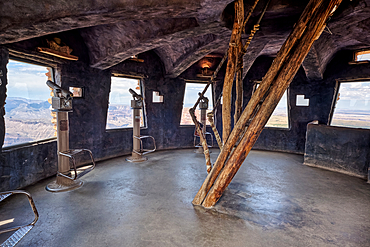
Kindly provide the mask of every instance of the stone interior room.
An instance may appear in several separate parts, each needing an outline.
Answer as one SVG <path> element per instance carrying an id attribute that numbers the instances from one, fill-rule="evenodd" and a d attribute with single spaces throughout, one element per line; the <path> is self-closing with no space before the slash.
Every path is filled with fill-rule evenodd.
<path id="1" fill-rule="evenodd" d="M 4 246 L 242 246 L 370 246 L 370 0 L 153 0 L 149 1 L 107 0 L 54 1 L 49 0 L 0 1 L 0 244 Z"/>

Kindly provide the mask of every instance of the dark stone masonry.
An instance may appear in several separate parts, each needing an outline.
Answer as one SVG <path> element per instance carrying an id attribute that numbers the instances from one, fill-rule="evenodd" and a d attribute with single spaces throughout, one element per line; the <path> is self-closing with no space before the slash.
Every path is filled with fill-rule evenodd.
<path id="1" fill-rule="evenodd" d="M 107 113 L 112 73 L 141 78 L 144 89 L 144 99 L 146 118 L 146 126 L 142 128 L 141 133 L 155 137 L 158 150 L 192 148 L 194 126 L 180 126 L 186 81 L 206 81 L 210 78 L 202 76 L 201 66 L 206 61 L 214 72 L 228 46 L 234 13 L 233 2 L 220 0 L 214 1 L 150 1 L 145 3 L 128 1 L 99 1 L 93 4 L 89 1 L 72 2 L 29 1 L 25 3 L 19 0 L 19 6 L 26 5 L 21 11 L 14 5 L 4 2 L 0 3 L 0 77 L 0 151 L 5 136 L 4 115 L 4 104 L 6 100 L 6 86 L 8 82 L 6 65 L 9 57 L 40 63 L 53 67 L 57 84 L 66 89 L 72 86 L 83 87 L 85 91 L 84 98 L 75 98 L 73 102 L 73 112 L 69 114 L 70 148 L 90 148 L 98 161 L 129 154 L 132 150 L 132 129 L 106 130 Z M 317 145 L 316 140 L 306 141 L 307 124 L 316 120 L 322 125 L 329 125 L 337 82 L 369 78 L 370 63 L 352 64 L 354 51 L 369 49 L 369 1 L 344 1 L 327 23 L 327 27 L 312 48 L 288 89 L 288 104 L 289 128 L 265 128 L 253 149 L 304 154 L 308 146 Z M 272 1 L 250 46 L 244 59 L 244 108 L 251 97 L 256 83 L 262 80 L 278 51 L 297 21 L 308 1 Z M 0 190 L 17 189 L 56 174 L 56 139 L 5 149 L 0 154 Z M 72 54 L 79 57 L 79 61 L 69 61 L 36 52 L 36 47 L 46 47 L 46 41 L 58 37 L 73 50 Z M 222 91 L 226 63 L 220 70 L 212 89 L 214 103 Z M 246 33 L 242 37 L 244 41 L 267 1 L 260 1 L 246 26 Z M 222 136 L 221 106 L 217 107 L 215 120 L 218 130 Z M 309 100 L 309 106 L 296 106 L 296 95 L 302 95 Z M 164 99 L 162 103 L 152 103 L 153 90 L 161 93 Z M 353 130 L 339 128 L 331 131 L 345 134 L 346 138 L 351 139 Z M 368 155 L 369 151 L 366 146 L 357 145 L 355 151 Z M 137 55 L 143 62 L 130 60 L 131 55 Z M 364 161 L 368 165 L 361 168 L 361 175 L 365 174 L 369 164 Z M 245 10 L 249 9 L 251 2 L 245 0 Z M 328 140 L 327 147 L 330 157 L 330 145 Z M 213 131 L 207 126 L 208 133 Z M 347 164 L 352 158 L 348 156 Z"/>

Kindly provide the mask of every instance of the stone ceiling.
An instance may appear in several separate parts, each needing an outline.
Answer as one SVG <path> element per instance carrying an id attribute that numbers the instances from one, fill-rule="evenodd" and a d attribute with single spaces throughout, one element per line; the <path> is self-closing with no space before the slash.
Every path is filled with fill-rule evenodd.
<path id="1" fill-rule="evenodd" d="M 70 30 L 77 30 L 83 38 L 88 50 L 91 66 L 100 69 L 107 69 L 127 59 L 131 56 L 150 50 L 154 50 L 162 60 L 167 76 L 174 77 L 179 75 L 192 65 L 208 54 L 224 54 L 227 48 L 231 33 L 230 28 L 233 18 L 233 3 L 229 0 L 114 0 L 81 0 L 77 1 L 31 0 L 0 1 L 0 44 L 7 44 Z M 328 28 L 315 43 L 303 64 L 307 77 L 311 80 L 321 79 L 328 63 L 337 51 L 345 49 L 353 50 L 357 49 L 370 48 L 370 0 L 345 0 L 328 23 Z M 280 0 L 272 0 L 262 21 L 260 29 L 253 40 L 244 59 L 244 74 L 248 71 L 257 57 L 262 55 L 275 56 L 301 14 L 308 1 Z M 253 25 L 257 20 L 267 0 L 260 0 L 246 28 L 245 39 Z M 255 0 L 245 0 L 245 5 L 246 12 Z"/>

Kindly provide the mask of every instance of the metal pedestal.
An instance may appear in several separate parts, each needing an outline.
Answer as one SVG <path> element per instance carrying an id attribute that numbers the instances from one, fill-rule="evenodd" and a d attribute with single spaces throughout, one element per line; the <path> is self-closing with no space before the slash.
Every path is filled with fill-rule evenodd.
<path id="1" fill-rule="evenodd" d="M 126 158 L 126 161 L 131 162 L 142 162 L 148 160 L 144 155 L 155 151 L 156 149 L 155 139 L 151 136 L 141 136 L 140 133 L 140 121 L 141 117 L 140 114 L 140 110 L 142 107 L 142 100 L 140 95 L 133 95 L 133 96 L 138 98 L 131 101 L 131 106 L 133 110 L 133 149 L 132 154 L 130 157 Z M 154 148 L 155 149 L 149 150 L 143 149 L 143 145 L 142 140 L 146 138 L 151 138 L 153 142 Z"/>
<path id="2" fill-rule="evenodd" d="M 58 161 L 58 174 L 56 180 L 50 183 L 46 186 L 46 190 L 53 192 L 61 192 L 73 190 L 78 188 L 82 186 L 83 182 L 77 179 L 73 180 L 67 178 L 59 175 L 60 174 L 66 174 L 70 171 L 69 158 L 62 155 L 59 153 L 64 151 L 69 150 L 69 134 L 68 111 L 60 111 L 56 110 L 57 114 L 57 139 Z"/>

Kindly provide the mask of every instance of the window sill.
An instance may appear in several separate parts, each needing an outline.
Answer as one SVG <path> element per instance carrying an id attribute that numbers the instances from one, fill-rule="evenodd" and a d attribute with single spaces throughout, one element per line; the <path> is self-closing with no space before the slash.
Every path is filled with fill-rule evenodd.
<path id="1" fill-rule="evenodd" d="M 279 127 L 264 127 L 264 129 L 280 130 L 282 130 L 289 131 L 290 129 L 291 128 Z"/>
<path id="2" fill-rule="evenodd" d="M 57 140 L 57 137 L 52 137 L 50 138 L 44 139 L 36 141 L 23 143 L 7 146 L 2 148 L 2 151 L 10 151 L 12 150 L 24 148 L 38 145 L 46 143 L 53 142 Z"/>
<path id="3" fill-rule="evenodd" d="M 133 128 L 134 127 L 126 127 L 124 128 L 120 128 L 110 129 L 106 129 L 105 132 L 110 132 L 108 133 L 113 132 L 132 132 Z M 140 127 L 140 130 L 144 130 L 148 129 L 148 127 Z"/>

